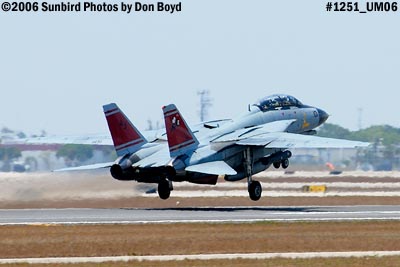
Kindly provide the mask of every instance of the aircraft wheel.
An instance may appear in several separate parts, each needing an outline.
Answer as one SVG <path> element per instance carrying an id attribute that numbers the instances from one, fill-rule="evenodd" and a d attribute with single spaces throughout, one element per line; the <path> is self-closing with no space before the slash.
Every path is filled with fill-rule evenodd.
<path id="1" fill-rule="evenodd" d="M 164 199 L 168 199 L 170 197 L 170 193 L 171 191 L 169 186 L 169 182 L 166 180 L 162 181 L 158 184 L 158 193 L 160 198 L 166 200 Z"/>
<path id="2" fill-rule="evenodd" d="M 261 182 L 256 181 L 252 181 L 248 188 L 249 194 L 251 200 L 256 201 L 260 199 L 261 197 L 262 191 L 262 187 L 260 183 Z"/>
<path id="3" fill-rule="evenodd" d="M 288 168 L 289 164 L 289 160 L 288 159 L 284 159 L 281 164 L 283 166 L 281 167 L 285 169 Z"/>
<path id="4" fill-rule="evenodd" d="M 280 162 L 274 162 L 273 165 L 277 170 L 280 166 Z"/>

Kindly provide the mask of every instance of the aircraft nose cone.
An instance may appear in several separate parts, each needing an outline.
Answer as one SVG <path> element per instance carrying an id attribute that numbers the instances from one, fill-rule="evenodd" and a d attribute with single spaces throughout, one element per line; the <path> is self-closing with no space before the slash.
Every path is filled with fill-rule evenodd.
<path id="1" fill-rule="evenodd" d="M 317 109 L 319 114 L 319 125 L 323 124 L 328 118 L 329 116 L 326 112 L 321 109 Z"/>

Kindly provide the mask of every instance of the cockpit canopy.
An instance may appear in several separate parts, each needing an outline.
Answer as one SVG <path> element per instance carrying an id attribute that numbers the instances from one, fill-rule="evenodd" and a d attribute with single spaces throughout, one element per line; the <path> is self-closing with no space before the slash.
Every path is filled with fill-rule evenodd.
<path id="1" fill-rule="evenodd" d="M 299 101 L 299 100 L 292 96 L 283 94 L 276 94 L 265 97 L 257 103 L 253 105 L 256 106 L 262 111 L 276 110 L 283 109 L 289 109 L 293 107 L 300 107 L 304 105 Z"/>

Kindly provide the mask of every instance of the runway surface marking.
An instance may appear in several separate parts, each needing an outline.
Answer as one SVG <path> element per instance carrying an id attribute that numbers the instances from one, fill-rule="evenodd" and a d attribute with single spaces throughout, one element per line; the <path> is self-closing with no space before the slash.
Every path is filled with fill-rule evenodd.
<path id="1" fill-rule="evenodd" d="M 47 264 L 78 263 L 91 263 L 129 261 L 171 261 L 194 260 L 207 260 L 230 259 L 260 259 L 283 258 L 298 259 L 313 258 L 352 257 L 372 257 L 395 256 L 400 256 L 400 251 L 353 251 L 351 252 L 296 252 L 274 253 L 253 253 L 221 254 L 207 254 L 185 255 L 166 255 L 144 256 L 121 256 L 99 257 L 70 257 L 48 258 L 29 258 L 7 259 L 0 259 L 0 264 L 13 264 L 18 263 L 41 264 Z"/>
<path id="2" fill-rule="evenodd" d="M 323 184 L 329 187 L 346 188 L 361 188 L 370 189 L 383 188 L 400 189 L 400 182 L 333 182 L 321 181 L 299 182 L 268 182 L 260 181 L 264 188 L 274 188 L 297 189 L 301 189 L 305 185 L 319 185 Z M 240 189 L 247 189 L 247 183 L 239 182 L 230 183 L 224 182 L 226 183 L 220 183 L 214 186 L 223 189 L 233 188 Z M 208 190 L 213 188 L 208 185 L 204 185 L 192 184 L 183 182 L 174 184 L 174 188 L 180 188 L 191 187 L 201 189 L 206 189 Z"/>
<path id="3" fill-rule="evenodd" d="M 324 193 L 318 193 L 302 192 L 298 190 L 291 191 L 277 190 L 269 190 L 263 189 L 263 197 L 323 197 L 342 196 L 362 196 L 385 197 L 396 197 L 400 196 L 400 188 L 399 191 L 353 191 L 349 192 L 339 191 L 328 191 Z M 171 191 L 171 197 L 186 198 L 213 197 L 248 197 L 248 192 L 245 190 L 208 190 L 206 191 L 187 190 L 183 191 Z M 144 193 L 139 196 L 144 197 L 154 197 L 154 194 L 148 194 Z"/>
<path id="4" fill-rule="evenodd" d="M 283 206 L 279 207 L 267 206 L 241 207 L 180 207 L 141 209 L 137 208 L 101 209 L 12 209 L 0 210 L 0 225 L 38 225 L 57 224 L 61 225 L 86 224 L 118 224 L 171 223 L 220 223 L 278 221 L 284 222 L 303 221 L 344 221 L 355 220 L 359 221 L 372 220 L 400 220 L 400 205 L 361 205 L 357 206 Z"/>

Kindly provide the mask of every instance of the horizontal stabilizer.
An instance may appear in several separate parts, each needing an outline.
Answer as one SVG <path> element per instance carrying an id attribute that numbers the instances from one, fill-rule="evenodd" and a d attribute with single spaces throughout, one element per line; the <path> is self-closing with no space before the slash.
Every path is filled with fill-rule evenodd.
<path id="1" fill-rule="evenodd" d="M 153 154 L 138 161 L 133 163 L 131 167 L 139 167 L 144 168 L 165 166 L 171 161 L 168 148 L 166 146 L 162 146 L 164 147 L 162 148 Z"/>
<path id="2" fill-rule="evenodd" d="M 87 165 L 82 166 L 65 168 L 54 170 L 54 172 L 74 171 L 89 170 L 99 169 L 106 168 L 110 168 L 116 162 L 109 162 L 105 163 L 99 163 L 95 164 Z"/>
<path id="3" fill-rule="evenodd" d="M 233 168 L 223 161 L 213 161 L 215 162 L 210 162 L 193 165 L 189 166 L 185 168 L 186 171 L 202 173 L 216 175 L 236 175 L 237 173 Z"/>

